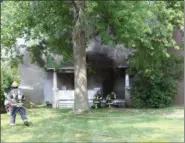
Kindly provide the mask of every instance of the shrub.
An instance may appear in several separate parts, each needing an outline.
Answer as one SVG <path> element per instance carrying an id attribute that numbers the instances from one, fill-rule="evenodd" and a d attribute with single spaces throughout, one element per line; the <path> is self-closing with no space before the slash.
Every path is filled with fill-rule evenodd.
<path id="1" fill-rule="evenodd" d="M 184 64 L 183 62 L 183 58 L 174 56 L 175 55 L 171 55 L 171 57 L 162 60 L 160 66 L 156 66 L 155 70 L 151 71 L 149 70 L 137 71 L 137 73 L 135 73 L 135 78 L 134 76 L 132 86 L 131 93 L 132 107 L 139 108 L 158 108 L 167 107 L 172 105 L 175 97 L 177 94 L 177 84 L 178 80 L 182 77 Z"/>
<path id="2" fill-rule="evenodd" d="M 12 83 L 15 79 L 18 83 L 19 81 L 19 76 L 18 69 L 14 67 L 14 68 L 9 67 L 6 65 L 2 65 L 1 70 L 1 111 L 4 107 L 4 92 L 8 92 L 7 91 L 11 86 Z"/>

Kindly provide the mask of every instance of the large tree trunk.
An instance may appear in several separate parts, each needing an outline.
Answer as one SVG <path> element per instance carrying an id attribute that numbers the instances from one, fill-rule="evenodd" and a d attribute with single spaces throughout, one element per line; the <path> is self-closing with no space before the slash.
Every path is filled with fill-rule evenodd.
<path id="1" fill-rule="evenodd" d="M 87 87 L 87 82 L 86 63 L 86 52 L 85 47 L 86 49 L 85 35 L 83 23 L 83 17 L 82 15 L 84 11 L 85 7 L 85 2 L 84 0 L 82 1 L 73 0 L 73 20 L 74 24 L 72 37 L 73 47 L 74 66 L 74 75 L 75 81 L 74 100 L 74 107 L 73 111 L 75 114 L 79 114 L 89 110 L 88 98 Z"/>

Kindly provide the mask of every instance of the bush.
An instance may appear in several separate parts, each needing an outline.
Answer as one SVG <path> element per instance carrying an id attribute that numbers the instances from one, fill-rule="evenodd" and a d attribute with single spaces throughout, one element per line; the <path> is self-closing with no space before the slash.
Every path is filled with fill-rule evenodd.
<path id="1" fill-rule="evenodd" d="M 161 65 L 160 66 L 155 68 L 156 69 L 152 71 L 148 70 L 138 71 L 133 80 L 131 92 L 132 107 L 139 108 L 160 108 L 167 107 L 172 105 L 175 97 L 177 94 L 177 84 L 178 80 L 182 77 L 183 73 L 183 68 L 184 64 L 183 62 L 183 58 L 172 55 L 170 58 L 164 59 L 161 61 Z"/>
<path id="2" fill-rule="evenodd" d="M 5 92 L 9 91 L 7 90 L 10 89 L 12 83 L 15 79 L 18 83 L 19 81 L 19 76 L 18 69 L 16 68 L 11 68 L 6 65 L 2 65 L 1 72 L 1 111 L 3 110 L 4 106 L 4 101 L 5 97 L 4 96 L 4 92 Z"/>

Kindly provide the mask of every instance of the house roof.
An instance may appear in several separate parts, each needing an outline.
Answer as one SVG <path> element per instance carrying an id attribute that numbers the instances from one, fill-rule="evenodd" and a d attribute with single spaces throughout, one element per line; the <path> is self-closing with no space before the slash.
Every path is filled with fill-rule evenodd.
<path id="1" fill-rule="evenodd" d="M 128 64 L 127 60 L 132 54 L 133 56 L 134 51 L 133 49 L 127 48 L 122 44 L 114 46 L 106 45 L 101 45 L 101 43 L 95 39 L 94 38 L 89 44 L 86 50 L 86 54 L 87 68 L 91 67 L 96 68 L 127 68 L 128 66 Z M 67 71 L 71 72 L 74 71 L 73 63 L 72 59 L 71 61 L 65 64 L 64 63 L 62 68 L 60 68 L 60 71 Z M 48 70 L 52 70 L 54 69 L 53 67 L 49 67 Z"/>

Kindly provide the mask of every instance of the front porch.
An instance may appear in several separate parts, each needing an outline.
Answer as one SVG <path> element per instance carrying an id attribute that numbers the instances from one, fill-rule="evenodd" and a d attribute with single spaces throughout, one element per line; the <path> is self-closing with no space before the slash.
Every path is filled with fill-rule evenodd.
<path id="1" fill-rule="evenodd" d="M 111 68 L 101 69 L 96 69 L 94 73 L 87 73 L 88 87 L 88 99 L 90 107 L 93 105 L 93 101 L 95 93 L 99 90 L 101 90 L 103 97 L 106 98 L 107 94 L 110 94 L 111 92 L 115 92 L 117 96 L 118 99 L 122 100 L 128 104 L 130 99 L 129 86 L 130 88 L 129 80 L 129 76 L 126 72 L 126 69 L 122 67 L 123 68 L 109 69 Z M 64 68 L 66 69 L 61 69 L 57 72 L 53 69 L 49 69 L 50 71 L 52 70 L 53 72 L 53 86 L 52 90 L 53 94 L 53 108 L 73 108 L 74 102 L 74 70 L 71 68 Z"/>

